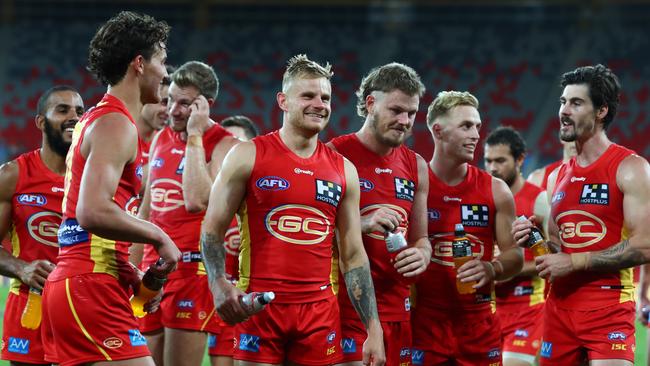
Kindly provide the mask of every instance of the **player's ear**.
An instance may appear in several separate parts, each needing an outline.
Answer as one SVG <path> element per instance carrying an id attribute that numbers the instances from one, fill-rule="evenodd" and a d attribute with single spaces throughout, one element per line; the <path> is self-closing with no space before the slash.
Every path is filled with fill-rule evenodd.
<path id="1" fill-rule="evenodd" d="M 34 119 L 35 124 L 38 129 L 42 131 L 44 131 L 45 127 L 44 125 L 45 123 L 45 117 L 42 115 L 36 115 L 36 116 Z"/>
<path id="2" fill-rule="evenodd" d="M 288 111 L 288 108 L 286 102 L 286 94 L 282 92 L 278 92 L 276 96 L 277 103 L 281 110 L 286 111 L 284 112 Z"/>

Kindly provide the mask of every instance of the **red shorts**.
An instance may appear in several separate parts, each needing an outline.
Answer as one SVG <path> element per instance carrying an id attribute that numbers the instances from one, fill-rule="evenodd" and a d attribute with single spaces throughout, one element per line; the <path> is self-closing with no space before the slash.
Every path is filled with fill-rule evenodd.
<path id="1" fill-rule="evenodd" d="M 27 329 L 21 326 L 21 317 L 27 301 L 28 293 L 23 291 L 19 295 L 10 292 L 7 297 L 4 315 L 2 340 L 3 344 L 2 351 L 2 359 L 18 362 L 27 363 L 40 364 L 47 363 L 45 359 L 40 327 L 33 330 Z"/>
<path id="2" fill-rule="evenodd" d="M 445 365 L 454 360 L 456 366 L 500 366 L 502 361 L 501 350 L 502 343 L 499 319 L 490 310 L 467 312 L 461 315 L 443 311 L 424 310 L 415 307 L 412 318 L 413 336 L 412 365 Z"/>
<path id="3" fill-rule="evenodd" d="M 317 302 L 291 304 L 279 303 L 271 303 L 262 311 L 251 317 L 248 321 L 235 325 L 236 346 L 233 354 L 233 359 L 260 363 L 279 364 L 284 364 L 285 360 L 304 365 L 330 365 L 339 363 L 341 358 L 339 309 L 336 297 L 331 297 Z"/>
<path id="4" fill-rule="evenodd" d="M 411 326 L 410 321 L 396 322 L 383 322 L 382 320 L 381 324 L 383 332 L 386 360 L 386 365 L 394 365 L 407 366 L 411 364 Z M 362 361 L 363 356 L 362 351 L 362 347 L 367 337 L 367 332 L 360 320 L 342 319 L 341 324 L 342 334 L 341 339 L 343 362 L 347 362 Z"/>
<path id="5" fill-rule="evenodd" d="M 43 295 L 43 310 L 42 335 L 45 348 L 45 359 L 52 362 L 60 362 L 61 366 L 93 362 L 131 359 L 150 355 L 145 339 L 140 332 L 125 290 L 115 278 L 107 274 L 88 273 L 57 281 L 47 281 Z"/>
<path id="6" fill-rule="evenodd" d="M 531 307 L 527 307 L 521 311 L 507 313 L 497 310 L 497 314 L 501 323 L 503 339 L 503 359 L 510 358 L 520 359 L 533 365 L 536 356 L 540 348 L 543 329 L 543 320 L 544 302 Z"/>
<path id="7" fill-rule="evenodd" d="M 235 340 L 235 331 L 234 326 L 227 325 L 226 323 L 220 323 L 220 334 L 209 334 L 208 339 L 208 352 L 209 356 L 219 356 L 232 357 L 236 341 Z"/>
<path id="8" fill-rule="evenodd" d="M 148 313 L 142 318 L 137 318 L 138 323 L 141 333 L 145 334 L 154 332 L 163 329 L 162 320 L 162 312 L 159 308 L 156 312 L 152 313 Z"/>
<path id="9" fill-rule="evenodd" d="M 216 314 L 215 307 L 212 295 L 209 289 L 207 276 L 203 275 L 169 280 L 163 288 L 163 297 L 158 312 L 161 313 L 161 322 L 164 327 L 169 328 L 218 333 L 219 331 L 218 322 L 219 318 Z"/>
<path id="10" fill-rule="evenodd" d="M 545 305 L 543 341 L 540 352 L 540 365 L 559 365 L 568 366 L 581 364 L 586 353 L 588 360 L 623 359 L 634 363 L 635 338 L 635 304 L 631 301 L 596 310 L 584 311 L 569 310 L 557 308 L 551 298 Z"/>

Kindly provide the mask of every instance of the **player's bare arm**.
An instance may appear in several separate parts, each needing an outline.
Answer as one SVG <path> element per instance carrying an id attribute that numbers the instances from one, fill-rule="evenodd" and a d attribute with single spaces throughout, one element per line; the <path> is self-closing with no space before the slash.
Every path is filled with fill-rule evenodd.
<path id="1" fill-rule="evenodd" d="M 80 149 L 82 154 L 86 159 L 86 165 L 81 180 L 78 204 L 76 210 L 76 217 L 83 228 L 97 235 L 109 239 L 141 243 L 152 243 L 166 263 L 164 268 L 171 270 L 180 258 L 180 253 L 176 246 L 166 234 L 158 227 L 146 221 L 133 217 L 113 202 L 113 196 L 117 188 L 125 165 L 131 162 L 135 159 L 137 151 L 137 129 L 123 114 L 111 113 L 100 118 L 87 129 Z"/>
<path id="2" fill-rule="evenodd" d="M 492 178 L 492 191 L 494 199 L 496 212 L 495 217 L 495 236 L 500 253 L 498 257 L 492 262 L 475 259 L 468 262 L 459 268 L 458 273 L 458 278 L 465 282 L 477 281 L 474 287 L 479 288 L 495 280 L 502 281 L 510 278 L 518 274 L 521 270 L 523 263 L 523 256 L 521 251 L 517 246 L 511 234 L 511 226 L 515 219 L 515 208 L 513 196 L 505 182 L 496 178 Z"/>
<path id="3" fill-rule="evenodd" d="M 383 334 L 378 315 L 374 286 L 372 281 L 368 258 L 364 248 L 361 236 L 359 210 L 360 193 L 358 177 L 355 167 L 345 158 L 346 189 L 337 214 L 338 246 L 340 258 L 340 267 L 343 274 L 350 299 L 361 320 L 368 332 L 368 336 L 363 348 L 363 364 L 369 364 L 369 360 L 373 359 L 373 365 L 383 365 L 385 361 L 385 355 L 383 343 Z"/>
<path id="4" fill-rule="evenodd" d="M 543 167 L 544 168 L 540 168 L 536 169 L 529 174 L 527 178 L 527 181 L 537 186 L 541 186 L 543 180 L 545 168 Z"/>
<path id="5" fill-rule="evenodd" d="M 48 275 L 54 268 L 54 264 L 46 260 L 36 260 L 30 263 L 24 261 L 15 257 L 11 254 L 4 250 L 0 249 L 0 274 L 4 276 L 15 278 L 31 287 L 42 289 Z M 0 238 L 4 238 L 7 234 L 11 226 L 12 200 L 18 179 L 19 169 L 17 164 L 13 161 L 0 165 Z"/>
<path id="6" fill-rule="evenodd" d="M 225 158 L 224 163 L 212 187 L 208 208 L 201 228 L 201 248 L 203 255 L 203 259 L 218 314 L 222 319 L 230 324 L 234 324 L 246 320 L 248 315 L 239 303 L 239 297 L 244 293 L 231 284 L 226 277 L 225 268 L 225 255 L 224 240 L 225 234 L 234 215 L 244 199 L 246 191 L 246 183 L 252 171 L 255 159 L 255 145 L 250 142 L 244 142 L 232 149 Z"/>
<path id="7" fill-rule="evenodd" d="M 409 219 L 409 225 L 408 240 L 410 247 L 403 250 L 396 256 L 395 269 L 406 277 L 411 277 L 416 276 L 425 271 L 430 262 L 432 253 L 432 247 L 428 239 L 427 210 L 427 201 L 429 185 L 428 168 L 426 161 L 420 155 L 416 155 L 417 159 L 418 175 L 418 185 L 414 197 L 414 201 Z"/>

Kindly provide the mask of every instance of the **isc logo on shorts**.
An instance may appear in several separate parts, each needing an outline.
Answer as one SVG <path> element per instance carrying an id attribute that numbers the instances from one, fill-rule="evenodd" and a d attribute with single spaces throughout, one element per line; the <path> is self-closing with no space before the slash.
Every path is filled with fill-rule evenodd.
<path id="1" fill-rule="evenodd" d="M 344 354 L 356 353 L 356 341 L 352 338 L 343 338 L 341 341 L 341 347 Z"/>
<path id="2" fill-rule="evenodd" d="M 142 335 L 138 329 L 132 329 L 128 330 L 128 335 L 130 340 L 131 346 L 146 346 L 147 344 L 146 338 Z"/>
<path id="3" fill-rule="evenodd" d="M 8 348 L 7 348 L 9 352 L 23 354 L 28 354 L 29 350 L 30 340 L 20 338 L 10 337 L 9 336 Z"/>
<path id="4" fill-rule="evenodd" d="M 260 338 L 261 337 L 252 335 L 244 334 L 240 334 L 239 349 L 244 351 L 253 352 L 259 352 L 260 342 Z"/>
<path id="5" fill-rule="evenodd" d="M 540 352 L 540 356 L 546 358 L 551 358 L 552 350 L 552 343 L 543 341 L 542 344 Z"/>
<path id="6" fill-rule="evenodd" d="M 416 349 L 412 349 L 411 354 L 412 360 L 412 364 L 415 365 L 423 365 L 424 363 L 424 353 L 422 350 Z"/>

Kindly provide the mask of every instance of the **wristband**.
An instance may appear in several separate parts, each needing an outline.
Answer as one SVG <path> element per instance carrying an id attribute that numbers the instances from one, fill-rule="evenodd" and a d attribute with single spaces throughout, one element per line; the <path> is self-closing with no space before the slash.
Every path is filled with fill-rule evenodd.
<path id="1" fill-rule="evenodd" d="M 579 253 L 571 253 L 570 256 L 571 261 L 573 269 L 574 270 L 576 271 L 587 270 L 591 256 L 591 252 L 583 252 Z"/>
<path id="2" fill-rule="evenodd" d="M 187 146 L 202 147 L 203 147 L 203 145 L 202 136 L 196 135 L 189 135 L 187 139 Z"/>

